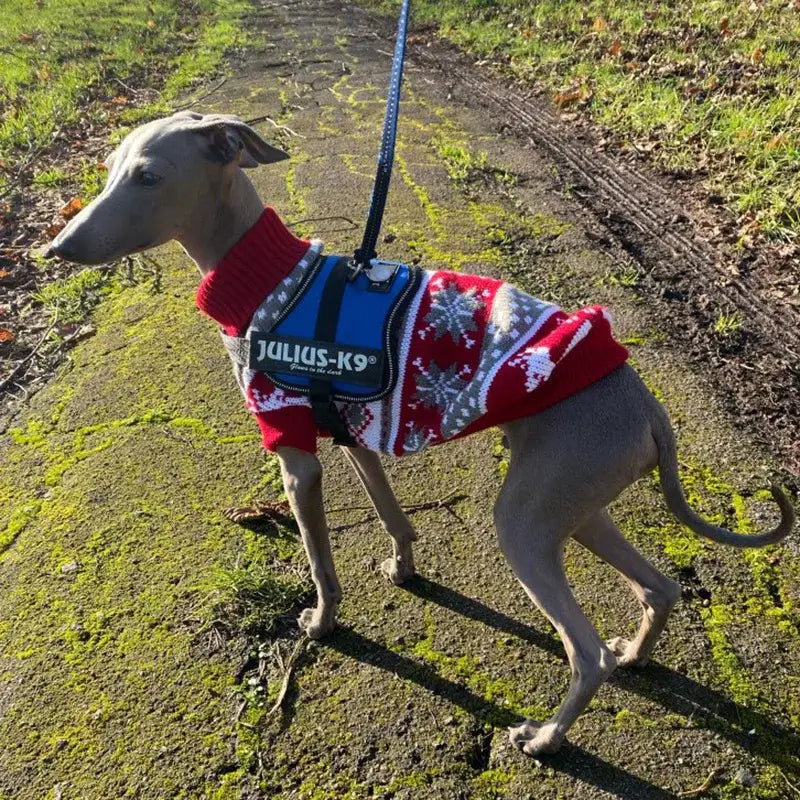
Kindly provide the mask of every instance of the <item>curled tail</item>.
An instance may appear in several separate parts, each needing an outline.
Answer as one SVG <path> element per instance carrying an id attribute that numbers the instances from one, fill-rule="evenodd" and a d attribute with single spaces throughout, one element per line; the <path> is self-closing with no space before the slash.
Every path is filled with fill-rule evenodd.
<path id="1" fill-rule="evenodd" d="M 717 542 L 741 548 L 761 547 L 779 542 L 789 534 L 795 521 L 795 511 L 790 501 L 781 488 L 773 484 L 770 488 L 771 493 L 781 512 L 781 522 L 770 531 L 753 535 L 739 534 L 709 523 L 692 510 L 688 504 L 679 478 L 675 439 L 669 420 L 662 408 L 659 420 L 654 423 L 653 434 L 657 446 L 660 482 L 667 506 L 681 523 L 700 535 Z"/>

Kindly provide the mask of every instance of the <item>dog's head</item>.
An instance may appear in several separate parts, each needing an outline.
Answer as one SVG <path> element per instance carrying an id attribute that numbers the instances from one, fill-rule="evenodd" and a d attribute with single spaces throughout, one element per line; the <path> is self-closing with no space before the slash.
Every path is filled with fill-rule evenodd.
<path id="1" fill-rule="evenodd" d="M 245 122 L 232 115 L 203 115 L 192 112 L 179 112 L 169 117 L 153 121 L 133 130 L 105 160 L 108 171 L 107 181 L 102 193 L 67 225 L 50 244 L 46 254 L 83 264 L 100 264 L 165 243 L 210 222 L 220 197 L 225 197 L 237 170 L 280 161 L 288 157 L 283 151 L 269 144 Z"/>

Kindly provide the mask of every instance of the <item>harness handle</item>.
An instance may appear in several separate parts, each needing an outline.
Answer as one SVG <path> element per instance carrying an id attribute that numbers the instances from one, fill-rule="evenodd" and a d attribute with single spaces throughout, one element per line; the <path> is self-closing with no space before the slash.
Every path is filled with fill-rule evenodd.
<path id="1" fill-rule="evenodd" d="M 369 269 L 371 260 L 377 256 L 376 246 L 388 192 L 394 155 L 398 113 L 410 2 L 410 0 L 403 0 L 398 25 L 381 145 L 378 157 L 376 174 L 362 244 L 355 252 L 353 259 L 356 271 Z"/>

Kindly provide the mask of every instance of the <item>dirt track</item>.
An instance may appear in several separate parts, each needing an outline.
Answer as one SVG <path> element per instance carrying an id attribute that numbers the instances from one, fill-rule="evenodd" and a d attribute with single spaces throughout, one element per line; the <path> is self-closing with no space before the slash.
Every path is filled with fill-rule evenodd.
<path id="1" fill-rule="evenodd" d="M 671 521 L 652 482 L 644 481 L 615 505 L 614 516 L 638 547 L 685 586 L 685 596 L 647 670 L 615 675 L 574 728 L 563 753 L 538 765 L 509 748 L 504 727 L 523 713 L 541 716 L 556 707 L 568 681 L 562 645 L 516 584 L 495 546 L 490 517 L 504 457 L 492 432 L 389 465 L 400 499 L 410 505 L 440 500 L 417 510 L 419 577 L 402 590 L 387 585 L 373 569 L 388 547 L 342 457 L 325 446 L 326 486 L 337 563 L 345 592 L 340 631 L 300 656 L 283 712 L 263 721 L 254 706 L 236 715 L 255 669 L 248 640 L 211 638 L 201 583 L 209 571 L 266 542 L 277 569 L 302 569 L 303 557 L 290 524 L 245 531 L 223 520 L 219 510 L 256 493 L 274 497 L 274 461 L 264 463 L 212 324 L 199 318 L 190 301 L 197 277 L 178 248 L 167 248 L 161 294 L 137 286 L 112 297 L 97 314 L 97 336 L 77 347 L 71 363 L 0 442 L 0 541 L 10 544 L 0 562 L 0 787 L 1 798 L 79 797 L 364 798 L 672 797 L 721 770 L 708 796 L 785 798 L 798 779 L 800 550 L 795 540 L 775 552 L 745 555 L 699 543 Z M 436 63 L 460 63 L 435 44 L 410 60 L 394 182 L 384 225 L 386 257 L 501 275 L 567 307 L 600 301 L 614 310 L 617 331 L 644 377 L 669 407 L 679 429 L 684 479 L 694 507 L 730 525 L 764 527 L 774 510 L 751 493 L 765 485 L 764 467 L 781 474 L 790 462 L 772 460 L 724 410 L 723 380 L 702 361 L 689 363 L 659 300 L 619 279 L 636 266 L 631 255 L 566 189 L 546 150 L 504 132 L 502 112 L 487 113 L 484 96 L 494 84 L 462 67 L 443 75 Z M 369 196 L 390 59 L 392 25 L 350 6 L 318 1 L 263 5 L 255 18 L 264 45 L 201 109 L 274 119 L 293 161 L 253 173 L 262 195 L 289 220 L 328 218 L 296 225 L 342 252 L 353 247 Z M 575 546 L 568 552 L 569 574 L 581 602 L 604 636 L 632 629 L 638 609 L 615 574 Z M 452 182 L 434 141 L 488 156 L 467 187 Z M 273 637 L 287 653 L 296 640 L 292 608 Z M 698 277 L 706 250 L 692 244 L 693 268 L 687 282 Z M 283 674 L 277 661 L 265 671 L 273 693 Z M 659 236 L 651 217 L 641 236 Z M 634 215 L 629 196 L 614 200 Z M 501 182 L 497 168 L 517 176 Z"/>

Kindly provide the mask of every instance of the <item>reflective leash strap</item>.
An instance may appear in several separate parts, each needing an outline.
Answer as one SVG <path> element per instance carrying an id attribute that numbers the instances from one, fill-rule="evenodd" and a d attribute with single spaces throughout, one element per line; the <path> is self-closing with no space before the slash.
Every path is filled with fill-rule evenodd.
<path id="1" fill-rule="evenodd" d="M 398 113 L 410 2 L 410 0 L 403 0 L 398 25 L 387 105 L 375 180 L 362 245 L 355 251 L 354 258 L 356 272 L 370 268 L 370 261 L 377 256 L 376 246 L 388 192 L 392 168 L 396 136 Z"/>

